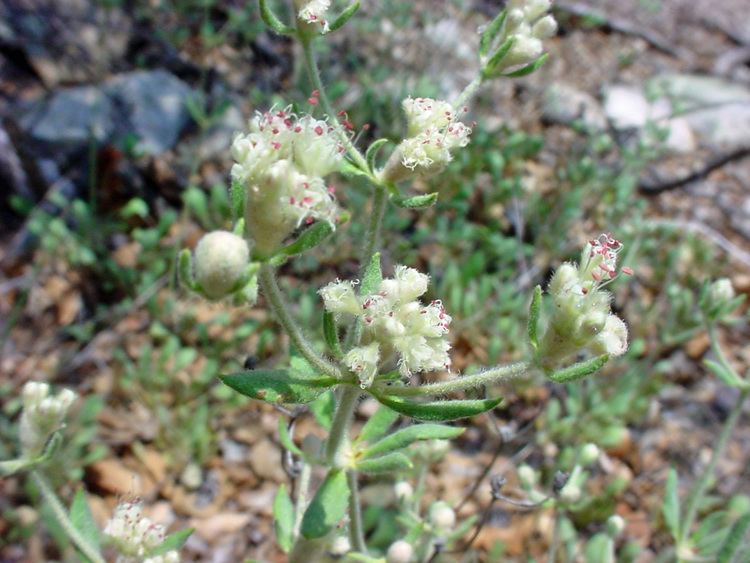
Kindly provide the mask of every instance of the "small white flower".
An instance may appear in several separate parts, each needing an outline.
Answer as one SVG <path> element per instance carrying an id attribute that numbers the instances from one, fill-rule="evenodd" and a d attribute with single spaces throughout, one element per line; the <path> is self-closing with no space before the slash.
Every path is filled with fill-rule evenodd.
<path id="1" fill-rule="evenodd" d="M 591 346 L 593 352 L 599 354 L 608 354 L 611 356 L 620 356 L 626 352 L 628 345 L 628 330 L 626 325 L 620 318 L 615 315 L 609 315 L 602 331 L 594 340 Z"/>
<path id="2" fill-rule="evenodd" d="M 319 290 L 319 293 L 323 299 L 325 308 L 330 312 L 335 313 L 345 313 L 355 315 L 361 313 L 361 306 L 355 292 L 353 282 L 336 280 L 330 283 Z"/>
<path id="3" fill-rule="evenodd" d="M 328 31 L 328 23 L 325 17 L 326 13 L 330 7 L 330 0 L 310 0 L 302 6 L 298 13 L 298 18 L 308 24 L 320 24 L 324 33 Z"/>
<path id="4" fill-rule="evenodd" d="M 408 130 L 408 136 L 415 136 L 429 129 L 434 128 L 441 129 L 446 127 L 456 119 L 456 115 L 452 105 L 445 101 L 428 98 L 415 98 L 409 97 L 402 101 L 402 106 L 407 118 Z"/>
<path id="5" fill-rule="evenodd" d="M 369 387 L 372 383 L 378 371 L 378 366 L 380 359 L 380 347 L 377 342 L 373 342 L 368 345 L 356 347 L 349 351 L 344 357 L 344 362 L 357 376 L 363 388 Z"/>
<path id="6" fill-rule="evenodd" d="M 340 169 L 343 159 L 343 147 L 332 127 L 326 121 L 314 119 L 310 116 L 303 116 L 297 120 L 292 129 L 293 160 L 301 172 L 309 176 L 324 177 Z"/>
<path id="7" fill-rule="evenodd" d="M 142 514 L 142 504 L 137 501 L 127 501 L 119 504 L 107 524 L 103 532 L 118 552 L 117 563 L 179 563 L 179 555 L 176 550 L 172 550 L 162 555 L 156 555 L 152 553 L 165 539 L 165 529 Z"/>
<path id="8" fill-rule="evenodd" d="M 712 303 L 722 303 L 733 300 L 736 295 L 735 291 L 730 280 L 726 278 L 722 278 L 713 282 L 709 288 L 709 298 Z"/>
<path id="9" fill-rule="evenodd" d="M 22 390 L 23 404 L 23 409 L 19 425 L 19 432 L 23 456 L 31 458 L 41 454 L 48 440 L 53 433 L 62 427 L 65 418 L 70 407 L 77 397 L 73 391 L 66 389 L 61 390 L 56 396 L 49 395 L 49 384 L 36 382 L 27 382 Z"/>

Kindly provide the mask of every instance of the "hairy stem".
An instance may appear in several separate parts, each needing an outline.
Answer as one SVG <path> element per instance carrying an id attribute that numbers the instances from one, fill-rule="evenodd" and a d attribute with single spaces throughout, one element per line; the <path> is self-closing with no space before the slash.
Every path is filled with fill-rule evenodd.
<path id="1" fill-rule="evenodd" d="M 530 368 L 530 364 L 523 362 L 492 368 L 477 374 L 457 377 L 446 381 L 416 386 L 394 387 L 387 387 L 387 395 L 396 396 L 440 395 L 452 392 L 474 388 L 489 384 L 516 378 L 526 373 Z"/>
<path id="2" fill-rule="evenodd" d="M 57 521 L 67 536 L 71 540 L 84 556 L 94 563 L 106 563 L 104 558 L 100 554 L 98 549 L 90 544 L 80 533 L 74 526 L 67 513 L 53 489 L 50 483 L 40 470 L 33 470 L 31 473 L 32 478 L 39 489 L 44 499 L 50 507 Z"/>
<path id="3" fill-rule="evenodd" d="M 453 104 L 454 109 L 459 112 L 463 109 L 474 96 L 483 82 L 481 75 L 478 75 L 472 82 L 467 85 Z"/>
<path id="4" fill-rule="evenodd" d="M 350 529 L 350 541 L 355 550 L 366 555 L 367 551 L 366 543 L 364 537 L 364 531 L 362 518 L 361 505 L 358 487 L 358 477 L 357 472 L 350 469 L 347 473 L 347 480 L 350 492 L 349 505 Z"/>
<path id="5" fill-rule="evenodd" d="M 342 375 L 340 369 L 328 360 L 319 355 L 304 335 L 301 329 L 291 315 L 276 280 L 274 268 L 268 264 L 263 264 L 260 269 L 259 276 L 259 282 L 269 304 L 279 322 L 288 334 L 291 340 L 308 362 L 317 369 L 324 373 L 340 379 Z"/>
<path id="6" fill-rule="evenodd" d="M 319 561 L 326 547 L 326 542 L 320 539 L 310 540 L 300 536 L 295 543 L 288 559 L 289 563 L 308 563 L 312 561 Z"/>
<path id="7" fill-rule="evenodd" d="M 696 516 L 698 507 L 713 477 L 718 462 L 723 456 L 727 447 L 733 431 L 740 417 L 745 400 L 750 393 L 750 389 L 744 389 L 740 393 L 734 406 L 725 422 L 709 461 L 703 473 L 690 491 L 685 509 L 685 515 L 680 528 L 681 544 L 685 541 L 688 537 Z"/>
<path id="8" fill-rule="evenodd" d="M 294 535 L 295 537 L 299 535 L 302 519 L 307 506 L 307 497 L 310 484 L 311 472 L 311 467 L 309 463 L 304 463 L 301 470 L 297 488 L 297 495 L 295 507 Z"/>
<path id="9" fill-rule="evenodd" d="M 326 455 L 328 462 L 331 467 L 340 467 L 344 465 L 343 457 L 348 447 L 349 433 L 349 429 L 355 408 L 361 392 L 359 388 L 355 386 L 347 385 L 340 387 L 337 405 L 326 446 Z"/>
<path id="10" fill-rule="evenodd" d="M 338 121 L 337 114 L 332 105 L 323 84 L 312 46 L 312 42 L 311 38 L 303 37 L 301 40 L 307 71 L 314 88 L 318 91 L 321 104 L 324 110 L 328 115 L 340 137 L 352 161 L 364 172 L 370 175 L 369 167 L 365 158 L 353 144 L 346 132 Z"/>

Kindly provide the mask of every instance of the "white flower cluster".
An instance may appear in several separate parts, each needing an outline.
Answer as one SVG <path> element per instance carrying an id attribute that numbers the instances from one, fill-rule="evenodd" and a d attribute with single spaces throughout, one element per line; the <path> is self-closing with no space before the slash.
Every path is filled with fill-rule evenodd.
<path id="1" fill-rule="evenodd" d="M 587 349 L 595 354 L 622 355 L 628 348 L 628 332 L 625 323 L 610 311 L 611 294 L 602 288 L 617 276 L 617 257 L 623 245 L 609 235 L 604 234 L 588 242 L 583 251 L 579 265 L 563 264 L 552 277 L 549 288 L 555 307 L 546 332 L 541 343 L 540 354 L 543 363 L 548 367 L 582 349 Z M 623 268 L 622 272 L 628 274 L 633 273 L 627 268 Z"/>
<path id="2" fill-rule="evenodd" d="M 23 404 L 23 409 L 20 421 L 19 430 L 22 452 L 25 457 L 33 458 L 41 454 L 51 434 L 60 428 L 70 407 L 75 400 L 77 396 L 73 391 L 66 389 L 61 390 L 56 396 L 51 396 L 49 386 L 45 383 L 27 382 L 22 390 Z"/>
<path id="3" fill-rule="evenodd" d="M 553 16 L 548 13 L 551 7 L 551 0 L 508 0 L 507 11 L 503 41 L 513 38 L 513 45 L 501 62 L 501 69 L 529 64 L 543 54 L 543 40 L 554 36 L 557 31 L 557 23 Z"/>
<path id="4" fill-rule="evenodd" d="M 234 185 L 242 186 L 247 192 L 246 223 L 256 242 L 257 249 L 262 253 L 269 253 L 275 250 L 286 236 L 302 224 L 322 220 L 335 224 L 338 211 L 332 189 L 325 184 L 323 178 L 341 167 L 344 149 L 332 127 L 325 120 L 318 120 L 309 115 L 297 116 L 288 109 L 258 113 L 249 123 L 250 133 L 236 135 L 231 148 L 234 164 L 231 172 Z"/>
<path id="5" fill-rule="evenodd" d="M 331 4 L 330 0 L 311 0 L 304 3 L 298 11 L 298 18 L 304 22 L 311 25 L 321 25 L 323 33 L 328 31 L 329 25 L 325 17 L 326 12 L 329 10 Z"/>
<path id="6" fill-rule="evenodd" d="M 417 171 L 421 173 L 431 173 L 441 170 L 452 158 L 451 150 L 468 145 L 471 129 L 458 120 L 457 114 L 452 105 L 448 102 L 426 98 L 409 98 L 403 101 L 402 105 L 407 118 L 407 138 L 402 141 L 386 166 L 384 173 L 385 178 L 390 181 L 401 181 Z"/>
<path id="7" fill-rule="evenodd" d="M 429 277 L 412 268 L 397 266 L 394 278 L 382 280 L 378 290 L 371 295 L 357 296 L 353 281 L 334 281 L 319 291 L 329 312 L 352 315 L 361 318 L 363 325 L 363 344 L 354 348 L 345 355 L 344 362 L 358 377 L 363 386 L 369 386 L 377 374 L 380 362 L 394 353 L 398 355 L 399 371 L 406 376 L 412 373 L 449 368 L 451 361 L 448 353 L 450 345 L 446 337 L 451 320 L 440 301 L 434 301 L 425 306 L 418 300 L 428 289 Z"/>
<path id="8" fill-rule="evenodd" d="M 112 517 L 108 522 L 104 530 L 105 534 L 119 553 L 117 563 L 179 563 L 180 559 L 179 554 L 175 549 L 160 555 L 153 555 L 153 551 L 165 540 L 165 531 L 164 527 L 155 523 L 142 514 L 142 504 L 137 501 L 127 501 L 119 504 L 116 508 Z"/>

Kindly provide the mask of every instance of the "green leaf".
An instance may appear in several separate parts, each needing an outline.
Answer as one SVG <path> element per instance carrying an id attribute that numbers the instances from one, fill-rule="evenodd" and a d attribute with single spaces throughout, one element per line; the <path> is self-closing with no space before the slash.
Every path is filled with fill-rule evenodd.
<path id="1" fill-rule="evenodd" d="M 359 10 L 360 6 L 359 0 L 357 0 L 349 5 L 334 21 L 330 23 L 327 33 L 331 33 L 339 29 L 344 26 L 353 15 Z"/>
<path id="2" fill-rule="evenodd" d="M 394 452 L 383 456 L 369 459 L 360 460 L 356 464 L 356 469 L 361 472 L 373 474 L 408 470 L 413 468 L 413 464 L 407 456 L 400 452 Z"/>
<path id="3" fill-rule="evenodd" d="M 731 387 L 742 389 L 746 389 L 750 386 L 750 382 L 744 380 L 731 370 L 727 369 L 720 363 L 707 359 L 703 361 L 704 366 L 717 376 L 722 382 Z"/>
<path id="4" fill-rule="evenodd" d="M 180 253 L 178 259 L 178 272 L 180 283 L 191 290 L 195 290 L 197 288 L 193 273 L 192 256 L 190 250 L 184 248 Z"/>
<path id="5" fill-rule="evenodd" d="M 586 563 L 598 563 L 614 561 L 612 557 L 614 550 L 613 540 L 606 533 L 597 533 L 587 542 L 585 549 L 585 559 Z"/>
<path id="6" fill-rule="evenodd" d="M 532 63 L 520 69 L 510 73 L 504 74 L 501 76 L 508 77 L 522 77 L 531 74 L 537 70 L 545 63 L 549 56 L 548 53 L 544 53 L 537 59 Z"/>
<path id="7" fill-rule="evenodd" d="M 194 532 L 194 528 L 184 528 L 166 536 L 162 543 L 160 544 L 150 552 L 151 556 L 163 555 L 170 551 L 181 549 L 189 537 Z"/>
<path id="8" fill-rule="evenodd" d="M 349 490 L 345 471 L 338 469 L 331 469 L 327 475 L 304 514 L 301 526 L 302 535 L 308 539 L 320 538 L 326 535 L 339 523 L 346 513 L 350 491 Z"/>
<path id="9" fill-rule="evenodd" d="M 438 193 L 432 192 L 433 193 L 409 197 L 393 197 L 392 200 L 395 205 L 402 208 L 411 209 L 422 209 L 434 206 L 438 199 Z"/>
<path id="10" fill-rule="evenodd" d="M 498 65 L 501 61 L 509 52 L 515 42 L 515 38 L 511 36 L 497 49 L 487 61 L 481 72 L 483 78 L 491 78 L 497 76 L 496 70 Z"/>
<path id="11" fill-rule="evenodd" d="M 286 553 L 290 551 L 293 541 L 294 515 L 294 506 L 285 485 L 283 483 L 278 490 L 273 503 L 274 526 L 277 542 L 282 550 Z"/>
<path id="12" fill-rule="evenodd" d="M 503 398 L 479 400 L 453 400 L 422 402 L 411 401 L 398 397 L 377 394 L 375 398 L 382 404 L 402 414 L 418 420 L 441 422 L 449 421 L 474 416 L 495 408 L 501 402 Z"/>
<path id="13" fill-rule="evenodd" d="M 283 35 L 293 35 L 295 32 L 294 28 L 286 25 L 275 15 L 268 5 L 268 0 L 259 0 L 260 13 L 262 19 L 267 26 L 277 33 Z"/>
<path id="14" fill-rule="evenodd" d="M 323 327 L 324 335 L 328 348 L 333 355 L 337 358 L 343 357 L 343 352 L 341 348 L 341 344 L 339 338 L 338 329 L 336 325 L 334 314 L 326 310 L 323 315 Z"/>
<path id="15" fill-rule="evenodd" d="M 233 180 L 230 188 L 231 196 L 232 217 L 234 221 L 236 221 L 244 217 L 245 211 L 246 189 L 242 184 Z"/>
<path id="16" fill-rule="evenodd" d="M 360 295 L 368 295 L 377 292 L 382 281 L 382 274 L 380 262 L 380 253 L 376 251 L 371 258 L 365 270 L 360 290 Z"/>
<path id="17" fill-rule="evenodd" d="M 330 223 L 326 221 L 319 221 L 314 224 L 301 233 L 299 237 L 293 242 L 281 249 L 278 254 L 289 256 L 300 254 L 317 246 L 335 231 L 335 227 Z"/>
<path id="18" fill-rule="evenodd" d="M 370 178 L 370 176 L 368 172 L 361 169 L 357 166 L 348 160 L 344 160 L 342 163 L 340 172 L 346 176 L 351 177 L 362 176 Z"/>
<path id="19" fill-rule="evenodd" d="M 742 546 L 744 537 L 750 527 L 750 512 L 747 512 L 737 519 L 729 532 L 719 552 L 717 559 L 718 563 L 730 563 L 737 552 Z"/>
<path id="20" fill-rule="evenodd" d="M 678 492 L 678 476 L 675 468 L 670 468 L 665 487 L 665 493 L 662 508 L 662 512 L 666 526 L 675 540 L 679 538 L 680 532 L 679 528 L 680 524 L 680 504 Z"/>
<path id="21" fill-rule="evenodd" d="M 318 423 L 326 430 L 330 430 L 333 420 L 335 405 L 335 399 L 333 391 L 330 389 L 310 404 L 310 409 Z"/>
<path id="22" fill-rule="evenodd" d="M 300 457 L 304 457 L 302 450 L 294 443 L 288 431 L 287 426 L 283 418 L 279 418 L 278 425 L 279 440 L 284 448 L 289 451 Z"/>
<path id="23" fill-rule="evenodd" d="M 245 396 L 275 404 L 292 403 L 302 404 L 311 402 L 338 381 L 334 378 L 326 376 L 307 376 L 282 369 L 274 370 L 261 370 L 246 371 L 219 377 L 223 383 Z"/>
<path id="24" fill-rule="evenodd" d="M 394 433 L 387 436 L 365 449 L 362 453 L 363 458 L 374 458 L 398 450 L 402 449 L 417 441 L 423 440 L 440 439 L 452 439 L 464 432 L 464 428 L 448 426 L 439 424 L 416 424 L 399 430 Z"/>
<path id="25" fill-rule="evenodd" d="M 98 527 L 88 504 L 85 493 L 82 489 L 78 489 L 76 493 L 70 508 L 70 519 L 75 529 L 81 534 L 88 544 L 97 549 L 100 549 L 101 539 Z"/>
<path id="26" fill-rule="evenodd" d="M 363 427 L 356 441 L 357 443 L 366 442 L 371 442 L 383 436 L 400 415 L 399 413 L 383 405 L 381 405 L 377 411 L 367 421 Z"/>
<path id="27" fill-rule="evenodd" d="M 527 329 L 529 341 L 535 351 L 538 347 L 538 325 L 539 315 L 542 297 L 542 291 L 541 286 L 537 285 L 535 288 L 529 309 L 529 313 Z"/>
<path id="28" fill-rule="evenodd" d="M 548 378 L 557 383 L 569 383 L 583 378 L 594 373 L 606 364 L 609 359 L 609 355 L 605 354 L 573 365 L 548 375 Z"/>
<path id="29" fill-rule="evenodd" d="M 503 9 L 486 28 L 480 38 L 479 53 L 481 57 L 486 56 L 499 31 L 500 31 L 507 17 L 507 10 Z"/>
<path id="30" fill-rule="evenodd" d="M 375 173 L 376 165 L 375 161 L 379 152 L 389 141 L 389 139 L 381 138 L 371 143 L 366 152 L 365 157 L 371 172 Z"/>

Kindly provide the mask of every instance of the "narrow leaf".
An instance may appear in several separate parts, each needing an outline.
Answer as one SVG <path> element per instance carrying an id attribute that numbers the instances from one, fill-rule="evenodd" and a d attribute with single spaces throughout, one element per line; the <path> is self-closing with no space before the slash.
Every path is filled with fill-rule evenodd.
<path id="1" fill-rule="evenodd" d="M 382 281 L 382 274 L 380 260 L 380 253 L 378 252 L 373 254 L 367 267 L 365 270 L 360 290 L 360 295 L 368 295 L 377 292 Z"/>
<path id="2" fill-rule="evenodd" d="M 750 512 L 747 512 L 738 518 L 729 532 L 718 554 L 718 563 L 730 563 L 737 552 L 743 545 L 743 540 L 750 526 Z"/>
<path id="3" fill-rule="evenodd" d="M 360 460 L 356 464 L 356 469 L 365 473 L 375 474 L 380 473 L 389 473 L 397 471 L 402 471 L 411 469 L 413 465 L 409 458 L 404 454 L 400 452 L 394 452 L 383 456 L 369 459 Z"/>
<path id="4" fill-rule="evenodd" d="M 276 16 L 268 5 L 268 0 L 259 0 L 260 13 L 262 19 L 267 26 L 277 33 L 283 35 L 291 35 L 295 32 L 294 28 L 286 25 Z"/>
<path id="5" fill-rule="evenodd" d="M 284 448 L 289 451 L 300 457 L 303 457 L 303 453 L 299 447 L 294 443 L 288 431 L 285 420 L 283 418 L 279 418 L 278 425 L 279 440 Z"/>
<path id="6" fill-rule="evenodd" d="M 335 227 L 327 221 L 319 221 L 314 224 L 301 233 L 299 237 L 293 242 L 281 249 L 279 253 L 287 256 L 291 256 L 303 253 L 313 248 L 318 245 L 335 231 Z"/>
<path id="7" fill-rule="evenodd" d="M 101 544 L 101 539 L 98 527 L 88 504 L 85 493 L 82 489 L 78 489 L 76 493 L 70 508 L 70 519 L 74 527 L 85 539 L 87 543 L 98 550 Z"/>
<path id="8" fill-rule="evenodd" d="M 720 363 L 707 359 L 703 361 L 704 366 L 708 369 L 724 383 L 729 386 L 741 389 L 746 389 L 750 387 L 750 383 L 741 378 L 731 370 L 727 369 Z"/>
<path id="9" fill-rule="evenodd" d="M 366 422 L 357 438 L 357 442 L 372 442 L 384 435 L 399 416 L 399 413 L 383 405 L 381 405 L 377 411 Z"/>
<path id="10" fill-rule="evenodd" d="M 463 433 L 464 429 L 459 427 L 455 427 L 438 424 L 415 424 L 397 431 L 385 437 L 364 450 L 362 453 L 363 458 L 374 458 L 404 448 L 417 441 L 435 439 L 451 439 Z"/>
<path id="11" fill-rule="evenodd" d="M 393 197 L 392 200 L 395 205 L 402 208 L 411 209 L 422 209 L 434 206 L 438 199 L 438 193 L 432 192 L 433 193 L 409 197 Z"/>
<path id="12" fill-rule="evenodd" d="M 520 69 L 510 73 L 504 74 L 502 76 L 509 77 L 520 77 L 528 75 L 536 71 L 545 63 L 549 56 L 548 53 L 544 53 L 537 59 L 532 63 Z"/>
<path id="13" fill-rule="evenodd" d="M 240 183 L 233 180 L 230 189 L 231 199 L 232 217 L 235 222 L 244 217 L 245 212 L 246 190 L 244 186 Z"/>
<path id="14" fill-rule="evenodd" d="M 340 172 L 346 176 L 351 177 L 362 176 L 369 177 L 369 173 L 359 168 L 359 167 L 347 160 L 343 160 L 341 167 Z"/>
<path id="15" fill-rule="evenodd" d="M 389 141 L 388 139 L 382 138 L 371 143 L 366 152 L 365 157 L 371 172 L 375 173 L 376 165 L 375 161 L 379 152 Z"/>
<path id="16" fill-rule="evenodd" d="M 481 35 L 480 40 L 479 53 L 481 57 L 485 57 L 488 52 L 497 35 L 503 26 L 507 17 L 507 10 L 503 9 L 486 28 L 484 32 Z"/>
<path id="17" fill-rule="evenodd" d="M 301 527 L 302 535 L 308 539 L 320 538 L 328 534 L 344 516 L 348 507 L 349 490 L 345 471 L 338 469 L 331 469 L 327 475 L 304 514 Z"/>
<path id="18" fill-rule="evenodd" d="M 193 273 L 192 256 L 190 250 L 186 249 L 183 249 L 178 256 L 178 272 L 180 283 L 184 286 L 195 291 L 196 285 Z"/>
<path id="19" fill-rule="evenodd" d="M 384 405 L 402 414 L 418 420 L 441 422 L 449 421 L 474 416 L 495 408 L 501 402 L 503 398 L 479 400 L 453 400 L 422 402 L 410 401 L 399 397 L 380 395 L 375 395 L 376 399 Z"/>
<path id="20" fill-rule="evenodd" d="M 275 497 L 273 505 L 274 526 L 277 542 L 282 550 L 286 553 L 290 551 L 293 541 L 294 515 L 294 509 L 293 504 L 285 485 L 283 483 L 279 488 Z"/>
<path id="21" fill-rule="evenodd" d="M 489 78 L 497 76 L 497 67 L 501 61 L 508 53 L 515 42 L 514 37 L 509 37 L 492 55 L 487 61 L 481 72 L 484 78 Z"/>
<path id="22" fill-rule="evenodd" d="M 323 327 L 324 335 L 328 348 L 333 355 L 337 358 L 343 357 L 343 352 L 341 348 L 338 331 L 333 313 L 325 311 L 323 315 Z"/>
<path id="23" fill-rule="evenodd" d="M 594 373 L 606 364 L 609 359 L 609 355 L 605 354 L 573 365 L 548 375 L 549 379 L 557 383 L 569 383 L 583 378 Z"/>
<path id="24" fill-rule="evenodd" d="M 310 409 L 318 423 L 326 430 L 330 430 L 333 420 L 335 405 L 335 399 L 333 391 L 329 390 L 315 400 L 310 405 Z"/>
<path id="25" fill-rule="evenodd" d="M 529 341 L 535 351 L 538 347 L 538 325 L 539 315 L 542 297 L 542 291 L 541 286 L 537 285 L 535 288 L 529 310 L 528 324 L 527 328 Z"/>
<path id="26" fill-rule="evenodd" d="M 336 383 L 336 379 L 326 376 L 319 376 L 311 377 L 292 372 L 288 370 L 278 369 L 280 370 L 251 370 L 230 375 L 220 376 L 222 382 L 245 396 L 275 404 L 292 403 L 309 403 L 318 397 L 328 388 Z"/>
<path id="27" fill-rule="evenodd" d="M 670 468 L 665 487 L 665 493 L 662 508 L 662 512 L 666 526 L 676 541 L 679 537 L 680 533 L 679 527 L 680 523 L 680 507 L 678 491 L 678 476 L 675 468 Z"/>
<path id="28" fill-rule="evenodd" d="M 166 536 L 162 543 L 148 553 L 153 556 L 163 555 L 172 550 L 180 550 L 194 530 L 193 528 L 184 528 Z"/>
<path id="29" fill-rule="evenodd" d="M 331 33 L 339 29 L 344 26 L 353 15 L 359 10 L 360 6 L 359 0 L 357 0 L 349 5 L 334 21 L 330 23 L 329 28 L 327 33 Z"/>

